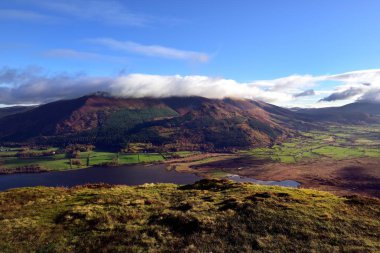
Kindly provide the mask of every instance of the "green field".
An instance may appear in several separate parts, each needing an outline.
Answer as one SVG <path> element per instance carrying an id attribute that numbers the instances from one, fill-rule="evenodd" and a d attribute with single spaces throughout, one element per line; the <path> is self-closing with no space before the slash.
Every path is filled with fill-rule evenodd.
<path id="1" fill-rule="evenodd" d="M 247 151 L 243 151 L 240 153 L 247 154 L 259 158 L 268 159 L 284 163 L 293 163 L 310 159 L 316 159 L 324 157 L 327 157 L 339 160 L 344 159 L 362 157 L 373 157 L 380 158 L 380 125 L 373 125 L 371 126 L 332 126 L 328 128 L 328 130 L 319 131 L 301 132 L 299 136 L 289 139 L 285 142 L 274 146 L 270 148 L 257 148 Z"/>
<path id="2" fill-rule="evenodd" d="M 293 138 L 289 138 L 286 142 L 275 145 L 270 148 L 256 148 L 249 150 L 244 150 L 239 152 L 240 154 L 253 156 L 255 158 L 261 158 L 283 163 L 293 163 L 326 157 L 338 160 L 362 157 L 369 157 L 380 158 L 380 125 L 373 125 L 371 126 L 331 126 L 326 130 L 302 132 L 297 136 Z M 70 158 L 67 158 L 65 154 L 57 154 L 52 156 L 44 157 L 23 158 L 15 157 L 20 149 L 8 149 L 5 151 L 0 151 L 0 168 L 13 169 L 20 167 L 32 165 L 38 165 L 42 168 L 48 170 L 61 170 L 81 168 L 87 167 L 87 157 L 90 158 L 90 166 L 98 165 L 108 163 L 116 163 L 122 165 L 127 164 L 160 162 L 174 155 L 178 157 L 188 157 L 198 152 L 190 151 L 181 151 L 162 154 L 154 153 L 120 153 L 97 151 L 81 152 L 79 158 L 81 165 L 70 165 Z M 38 153 L 57 150 L 55 147 L 43 150 L 29 150 Z M 134 144 L 130 147 L 137 152 L 142 148 L 137 144 Z"/>
<path id="3" fill-rule="evenodd" d="M 263 186 L 251 184 L 238 184 L 227 181 L 204 180 L 192 185 L 184 187 L 170 184 L 150 184 L 133 187 L 121 186 L 94 185 L 71 188 L 55 188 L 39 187 L 14 189 L 0 193 L 0 252 L 221 252 L 380 252 L 380 245 L 378 235 L 380 224 L 378 217 L 380 210 L 380 204 L 378 200 L 359 197 L 338 197 L 328 193 L 311 190 Z"/>
<path id="4" fill-rule="evenodd" d="M 118 164 L 122 165 L 126 164 L 145 163 L 159 162 L 164 160 L 164 158 L 161 154 L 153 153 L 129 154 L 119 154 L 119 158 L 117 159 L 118 156 L 117 153 L 109 152 L 92 151 L 88 152 L 84 152 L 80 153 L 80 157 L 74 160 L 81 160 L 81 165 L 72 165 L 70 168 L 70 159 L 66 158 L 66 154 L 59 154 L 47 157 L 21 158 L 15 157 L 0 157 L 2 161 L 0 167 L 5 168 L 15 168 L 30 165 L 38 165 L 45 169 L 50 170 L 64 170 L 72 168 L 83 168 L 87 167 L 87 157 L 90 156 L 90 166 L 98 165 L 118 161 Z M 12 152 L 7 152 L 8 154 L 12 154 Z"/>

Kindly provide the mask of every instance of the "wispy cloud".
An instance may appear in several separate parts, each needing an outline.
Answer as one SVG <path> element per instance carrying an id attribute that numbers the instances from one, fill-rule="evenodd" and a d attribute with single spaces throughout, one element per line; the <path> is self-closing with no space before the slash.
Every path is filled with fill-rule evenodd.
<path id="1" fill-rule="evenodd" d="M 205 53 L 192 51 L 182 50 L 174 48 L 157 45 L 145 45 L 130 41 L 121 41 L 109 38 L 99 38 L 95 39 L 90 39 L 86 41 L 104 46 L 110 49 L 119 51 L 130 52 L 152 57 L 157 57 L 173 59 L 184 60 L 189 60 L 199 62 L 206 62 L 210 59 L 209 55 Z"/>
<path id="2" fill-rule="evenodd" d="M 0 20 L 12 20 L 33 21 L 39 21 L 37 22 L 44 21 L 51 21 L 56 19 L 52 16 L 43 14 L 33 11 L 28 10 L 10 9 L 0 9 Z"/>
<path id="3" fill-rule="evenodd" d="M 43 55 L 48 57 L 63 58 L 78 60 L 84 60 L 88 61 L 88 60 L 92 61 L 94 60 L 103 61 L 107 61 L 123 63 L 127 63 L 128 61 L 129 60 L 125 57 L 113 56 L 95 53 L 81 51 L 70 49 L 52 49 L 44 52 L 43 51 Z"/>
<path id="4" fill-rule="evenodd" d="M 156 23 L 160 19 L 147 15 L 134 12 L 128 8 L 125 1 L 107 0 L 88 0 L 84 1 L 72 0 L 57 0 L 53 1 L 49 0 L 14 0 L 20 7 L 22 3 L 22 8 L 6 10 L 2 10 L 0 13 L 0 17 L 3 18 L 22 20 L 45 20 L 55 18 L 62 20 L 79 20 L 100 23 L 109 25 L 126 26 L 135 26 L 139 27 L 146 26 Z"/>
<path id="5" fill-rule="evenodd" d="M 60 13 L 80 19 L 84 19 L 91 20 L 97 22 L 102 22 L 107 24 L 116 25 L 120 25 L 143 26 L 147 25 L 150 21 L 150 17 L 143 15 L 135 13 L 128 9 L 123 2 L 113 1 L 112 0 L 106 1 L 93 0 L 85 1 L 70 0 L 62 1 L 56 1 L 39 0 L 33 2 L 41 7 L 42 7 L 58 13 Z"/>

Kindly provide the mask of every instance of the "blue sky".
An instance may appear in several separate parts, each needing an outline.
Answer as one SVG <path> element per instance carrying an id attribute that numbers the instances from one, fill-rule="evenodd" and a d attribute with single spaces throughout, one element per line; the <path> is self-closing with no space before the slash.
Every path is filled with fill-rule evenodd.
<path id="1" fill-rule="evenodd" d="M 267 97 L 274 97 L 282 94 L 268 94 L 256 97 L 285 106 L 297 105 L 320 106 L 319 100 L 333 92 L 343 92 L 351 88 L 364 91 L 338 103 L 346 103 L 364 95 L 367 85 L 360 86 L 364 81 L 377 84 L 380 65 L 380 14 L 380 0 L 341 0 L 319 1 L 315 0 L 217 1 L 142 0 L 128 1 L 82 1 L 14 0 L 0 2 L 0 53 L 3 69 L 3 76 L 11 69 L 19 75 L 31 72 L 31 66 L 42 69 L 28 82 L 41 80 L 37 78 L 53 79 L 57 76 L 70 75 L 71 82 L 80 73 L 89 77 L 118 81 L 106 79 L 137 74 L 152 76 L 198 76 L 231 80 L 243 85 L 254 86 L 260 91 L 273 91 L 278 78 L 313 76 L 310 80 L 289 84 L 289 89 L 275 90 L 288 95 L 288 101 L 276 101 Z M 18 79 L 0 83 L 9 93 L 0 104 L 10 103 L 10 93 L 21 92 L 8 87 L 26 85 Z M 360 70 L 371 70 L 353 80 L 325 77 Z M 315 89 L 314 95 L 295 97 L 308 89 Z M 39 102 L 26 99 L 26 103 Z"/>

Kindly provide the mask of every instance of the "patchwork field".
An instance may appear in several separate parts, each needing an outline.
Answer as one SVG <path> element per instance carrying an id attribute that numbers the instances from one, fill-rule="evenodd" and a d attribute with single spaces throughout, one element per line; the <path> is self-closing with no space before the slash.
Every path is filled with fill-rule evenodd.
<path id="1" fill-rule="evenodd" d="M 127 154 L 120 153 L 95 151 L 85 152 L 81 152 L 79 156 L 72 160 L 78 161 L 74 164 L 70 162 L 70 158 L 66 158 L 66 154 L 57 154 L 50 156 L 46 156 L 27 158 L 16 157 L 17 151 L 0 152 L 0 160 L 1 158 L 0 168 L 7 169 L 12 173 L 12 169 L 21 168 L 27 166 L 35 165 L 40 167 L 45 170 L 62 170 L 84 168 L 91 166 L 106 164 L 116 163 L 120 165 L 140 163 L 150 163 L 163 161 L 165 158 L 163 155 L 155 153 Z M 31 150 L 35 153 L 40 151 Z"/>
<path id="2" fill-rule="evenodd" d="M 283 163 L 295 163 L 325 157 L 340 160 L 351 158 L 367 157 L 380 158 L 380 125 L 365 126 L 342 126 L 332 126 L 325 130 L 319 131 L 301 132 L 300 136 L 290 139 L 286 142 L 279 145 L 275 145 L 270 148 L 258 148 L 240 153 L 245 154 L 258 158 L 262 158 Z"/>

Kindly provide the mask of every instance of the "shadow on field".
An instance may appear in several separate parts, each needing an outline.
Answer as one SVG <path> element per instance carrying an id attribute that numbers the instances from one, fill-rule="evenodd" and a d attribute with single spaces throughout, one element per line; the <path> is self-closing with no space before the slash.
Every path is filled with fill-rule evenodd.
<path id="1" fill-rule="evenodd" d="M 366 168 L 361 166 L 347 166 L 338 171 L 339 178 L 341 176 L 341 185 L 344 187 L 367 192 L 371 192 L 373 196 L 380 197 L 380 178 L 370 175 L 366 173 Z"/>
<path id="2" fill-rule="evenodd" d="M 273 162 L 272 160 L 268 159 L 252 158 L 254 157 L 248 156 L 244 156 L 242 157 L 241 157 L 212 162 L 200 164 L 201 165 L 195 165 L 191 166 L 191 168 L 196 169 L 200 168 L 211 169 L 238 169 L 251 168 L 260 167 L 266 164 Z"/>

